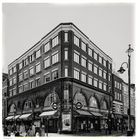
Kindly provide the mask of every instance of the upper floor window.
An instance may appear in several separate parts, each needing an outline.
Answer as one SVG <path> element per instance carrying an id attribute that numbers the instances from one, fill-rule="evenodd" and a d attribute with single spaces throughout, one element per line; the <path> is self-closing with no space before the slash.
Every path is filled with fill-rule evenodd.
<path id="1" fill-rule="evenodd" d="M 80 70 L 76 68 L 74 68 L 74 78 L 79 80 Z"/>
<path id="2" fill-rule="evenodd" d="M 74 44 L 79 47 L 79 38 L 75 36 L 74 37 Z"/>
<path id="3" fill-rule="evenodd" d="M 99 76 L 103 77 L 102 76 L 102 70 L 103 69 L 99 68 Z"/>
<path id="4" fill-rule="evenodd" d="M 98 56 L 96 52 L 94 52 L 94 59 L 97 60 L 97 56 Z"/>
<path id="5" fill-rule="evenodd" d="M 81 59 L 81 65 L 84 67 L 86 67 L 86 57 L 82 56 Z"/>
<path id="6" fill-rule="evenodd" d="M 103 64 L 106 68 L 106 60 L 104 58 L 103 63 Z"/>
<path id="7" fill-rule="evenodd" d="M 102 89 L 102 83 L 104 82 L 100 81 L 99 82 L 99 88 Z"/>
<path id="8" fill-rule="evenodd" d="M 19 69 L 22 69 L 22 65 L 23 67 L 22 63 L 23 62 L 19 63 Z"/>
<path id="9" fill-rule="evenodd" d="M 91 53 L 93 53 L 92 50 L 93 49 L 88 48 L 88 55 L 92 57 L 93 54 Z"/>
<path id="10" fill-rule="evenodd" d="M 97 87 L 98 87 L 98 79 L 94 78 L 94 86 Z"/>
<path id="11" fill-rule="evenodd" d="M 94 64 L 94 73 L 97 74 L 98 74 L 98 66 Z"/>
<path id="12" fill-rule="evenodd" d="M 36 59 L 40 57 L 41 55 L 41 51 L 40 48 L 37 52 L 36 50 Z"/>
<path id="13" fill-rule="evenodd" d="M 64 59 L 67 60 L 68 60 L 68 49 L 65 49 L 64 52 Z"/>
<path id="14" fill-rule="evenodd" d="M 17 88 L 19 88 L 19 92 L 20 94 L 23 90 L 23 86 L 21 85 Z"/>
<path id="15" fill-rule="evenodd" d="M 34 67 L 31 67 L 29 70 L 29 72 L 30 76 L 34 75 Z"/>
<path id="16" fill-rule="evenodd" d="M 12 75 L 12 69 L 9 70 L 10 75 Z"/>
<path id="17" fill-rule="evenodd" d="M 16 95 L 16 88 L 14 88 L 13 91 L 13 95 Z"/>
<path id="18" fill-rule="evenodd" d="M 13 80 L 13 84 L 16 84 L 16 77 L 14 77 Z"/>
<path id="19" fill-rule="evenodd" d="M 104 69 L 103 74 L 103 78 L 106 79 L 107 73 Z"/>
<path id="20" fill-rule="evenodd" d="M 64 41 L 67 42 L 68 42 L 68 32 L 65 32 L 64 35 Z"/>
<path id="21" fill-rule="evenodd" d="M 111 71 L 112 66 L 111 63 L 108 63 L 108 67 Z"/>
<path id="22" fill-rule="evenodd" d="M 44 82 L 46 83 L 50 81 L 50 72 L 49 72 L 45 74 L 44 75 Z"/>
<path id="23" fill-rule="evenodd" d="M 54 64 L 58 62 L 59 60 L 59 58 L 58 51 L 57 51 L 53 53 L 52 56 L 52 64 Z"/>
<path id="24" fill-rule="evenodd" d="M 41 64 L 39 63 L 37 64 L 36 65 L 36 73 L 40 72 L 41 70 Z"/>
<path id="25" fill-rule="evenodd" d="M 86 45 L 83 41 L 81 44 L 81 49 L 86 52 Z"/>
<path id="26" fill-rule="evenodd" d="M 50 42 L 49 42 L 45 44 L 44 47 L 44 52 L 46 52 L 50 50 Z"/>
<path id="27" fill-rule="evenodd" d="M 44 68 L 46 68 L 50 66 L 50 56 L 49 56 L 45 58 L 44 61 Z"/>
<path id="28" fill-rule="evenodd" d="M 65 77 L 68 77 L 68 67 L 65 67 Z"/>
<path id="29" fill-rule="evenodd" d="M 32 80 L 33 81 L 29 81 L 29 86 L 31 90 L 34 86 L 34 81 Z"/>
<path id="30" fill-rule="evenodd" d="M 81 75 L 81 81 L 86 82 L 86 75 L 88 75 L 84 72 L 82 72 Z"/>
<path id="31" fill-rule="evenodd" d="M 23 86 L 23 91 L 29 90 L 28 89 L 28 84 L 26 82 Z"/>
<path id="32" fill-rule="evenodd" d="M 16 67 L 17 66 L 13 67 L 13 73 L 17 72 L 16 71 Z"/>
<path id="33" fill-rule="evenodd" d="M 36 87 L 40 85 L 41 85 L 41 80 L 39 76 L 37 79 L 36 77 L 35 83 Z"/>
<path id="34" fill-rule="evenodd" d="M 19 75 L 19 82 L 23 80 L 23 76 L 21 72 Z"/>
<path id="35" fill-rule="evenodd" d="M 54 46 L 58 45 L 58 36 L 57 36 L 53 39 L 52 40 L 52 47 L 56 47 Z"/>
<path id="36" fill-rule="evenodd" d="M 107 84 L 105 82 L 103 87 L 106 92 L 107 90 Z"/>
<path id="37" fill-rule="evenodd" d="M 29 56 L 29 62 L 32 63 L 30 62 L 34 61 L 34 54 L 33 54 Z"/>
<path id="38" fill-rule="evenodd" d="M 93 77 L 89 75 L 88 76 L 88 84 L 92 85 L 93 83 Z"/>
<path id="39" fill-rule="evenodd" d="M 103 57 L 99 56 L 99 63 L 103 64 L 102 63 L 102 58 Z"/>
<path id="40" fill-rule="evenodd" d="M 88 70 L 92 71 L 92 66 L 93 68 L 92 63 L 91 61 L 88 61 Z"/>
<path id="41" fill-rule="evenodd" d="M 74 61 L 78 63 L 79 63 L 80 54 L 76 51 L 74 51 Z"/>
<path id="42" fill-rule="evenodd" d="M 58 69 L 54 70 L 52 72 L 52 80 L 59 78 L 58 77 Z"/>
<path id="43" fill-rule="evenodd" d="M 12 79 L 9 80 L 10 86 L 12 86 Z"/>
<path id="44" fill-rule="evenodd" d="M 108 78 L 110 82 L 111 80 L 111 74 L 109 72 Z"/>
<path id="45" fill-rule="evenodd" d="M 26 71 L 28 70 L 24 71 L 23 76 L 24 74 L 24 79 L 28 78 L 28 71 Z"/>
<path id="46" fill-rule="evenodd" d="M 28 58 L 26 58 L 23 62 L 23 66 L 29 65 L 28 64 Z"/>

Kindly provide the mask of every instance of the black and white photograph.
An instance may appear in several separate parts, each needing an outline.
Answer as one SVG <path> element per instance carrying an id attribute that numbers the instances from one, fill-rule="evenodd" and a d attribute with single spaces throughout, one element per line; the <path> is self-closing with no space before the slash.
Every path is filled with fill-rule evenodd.
<path id="1" fill-rule="evenodd" d="M 107 137 L 111 136 L 115 137 L 124 136 L 136 137 L 136 91 L 135 56 L 136 48 L 134 31 L 135 27 L 134 22 L 135 3 L 72 3 L 68 4 L 64 3 L 2 3 L 2 95 L 2 115 L 1 119 L 2 133 L 3 137 L 63 137 L 78 136 Z"/>

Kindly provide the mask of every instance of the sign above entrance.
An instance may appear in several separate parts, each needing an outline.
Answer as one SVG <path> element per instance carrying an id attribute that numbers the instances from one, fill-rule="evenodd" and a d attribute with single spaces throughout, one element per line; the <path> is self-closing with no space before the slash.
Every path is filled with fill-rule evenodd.
<path id="1" fill-rule="evenodd" d="M 51 105 L 54 110 L 56 110 L 58 107 L 59 106 L 55 103 L 51 103 L 53 104 Z"/>
<path id="2" fill-rule="evenodd" d="M 81 109 L 83 106 L 81 102 L 77 102 L 76 104 L 76 108 L 79 109 Z"/>

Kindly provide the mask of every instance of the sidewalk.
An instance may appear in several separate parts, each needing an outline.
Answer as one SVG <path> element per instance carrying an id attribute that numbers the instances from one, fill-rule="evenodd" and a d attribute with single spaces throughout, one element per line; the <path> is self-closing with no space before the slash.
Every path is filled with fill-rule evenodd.
<path id="1" fill-rule="evenodd" d="M 120 130 L 120 132 L 114 131 L 110 132 L 112 133 L 107 135 L 106 136 L 105 131 L 99 132 L 94 132 L 96 131 L 88 133 L 80 132 L 79 132 L 75 134 L 64 134 L 54 133 L 50 133 L 49 132 L 48 137 L 67 137 L 72 136 L 70 137 L 75 136 L 94 136 L 92 137 L 97 136 L 98 136 L 101 137 L 99 136 L 103 137 L 104 135 L 104 137 L 108 136 L 106 137 L 111 136 L 127 136 L 127 132 L 123 132 L 123 134 Z"/>

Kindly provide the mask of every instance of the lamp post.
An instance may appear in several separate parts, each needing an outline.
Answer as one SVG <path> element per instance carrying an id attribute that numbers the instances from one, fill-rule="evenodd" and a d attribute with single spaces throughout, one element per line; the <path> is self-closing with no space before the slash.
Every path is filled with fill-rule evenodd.
<path id="1" fill-rule="evenodd" d="M 122 74 L 123 72 L 124 74 L 125 70 L 123 67 L 124 64 L 127 64 L 128 72 L 128 100 L 129 104 L 128 109 L 128 126 L 127 135 L 130 136 L 132 135 L 131 124 L 131 94 L 130 90 L 131 82 L 131 71 L 130 73 L 131 69 L 131 54 L 134 50 L 131 48 L 131 44 L 129 44 L 129 48 L 127 49 L 126 53 L 128 53 L 128 64 L 127 62 L 123 62 L 119 70 L 117 71 Z"/>

